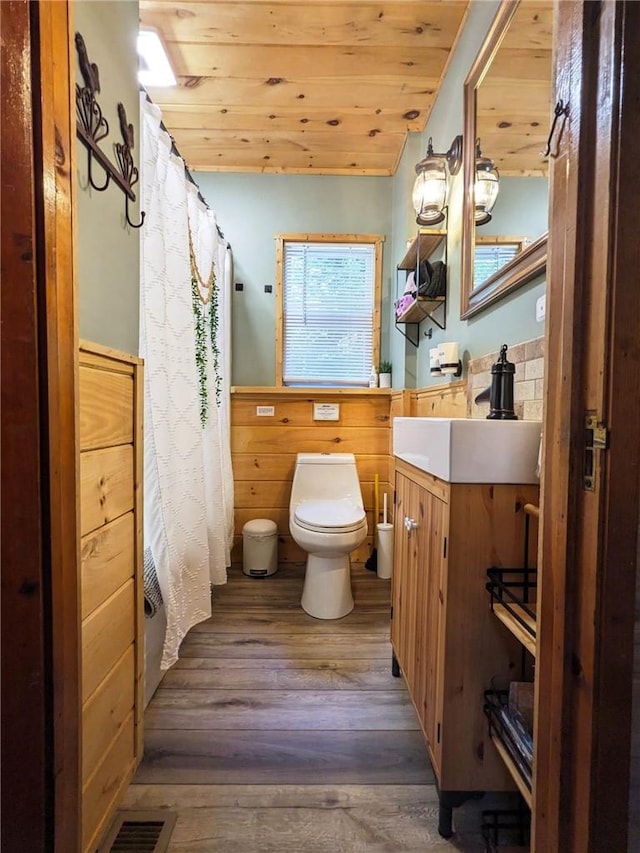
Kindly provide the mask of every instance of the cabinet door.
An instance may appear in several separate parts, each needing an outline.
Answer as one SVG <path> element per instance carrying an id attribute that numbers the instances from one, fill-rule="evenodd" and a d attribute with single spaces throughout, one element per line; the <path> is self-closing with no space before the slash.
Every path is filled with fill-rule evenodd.
<path id="1" fill-rule="evenodd" d="M 444 545 L 446 518 L 446 503 L 439 498 L 401 474 L 396 475 L 396 532 L 394 560 L 392 642 L 423 731 L 430 746 L 434 763 L 439 765 L 442 682 L 441 654 L 443 646 L 441 637 L 444 575 Z"/>
<path id="2" fill-rule="evenodd" d="M 444 596 L 444 558 L 446 514 L 446 503 L 425 489 L 419 489 L 417 498 L 419 503 L 419 552 L 416 583 L 416 634 L 414 688 L 414 700 L 422 728 L 429 744 L 436 771 L 439 772 L 440 754 L 440 729 L 442 698 L 442 636 Z"/>
<path id="3" fill-rule="evenodd" d="M 418 538 L 416 530 L 408 530 L 407 525 L 411 520 L 417 523 L 416 484 L 401 474 L 396 474 L 396 491 L 394 561 L 392 601 L 393 605 L 393 618 L 391 622 L 391 641 L 397 658 L 410 691 L 415 667 L 415 614 L 416 601 L 415 590 L 418 553 Z"/>

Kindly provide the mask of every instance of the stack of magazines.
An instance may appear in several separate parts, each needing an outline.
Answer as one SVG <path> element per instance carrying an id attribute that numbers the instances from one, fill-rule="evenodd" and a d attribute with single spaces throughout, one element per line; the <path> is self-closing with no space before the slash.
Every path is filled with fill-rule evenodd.
<path id="1" fill-rule="evenodd" d="M 494 733 L 500 738 L 529 788 L 531 788 L 533 752 L 533 739 L 526 727 L 522 716 L 517 709 L 508 705 L 508 691 L 491 690 L 485 692 L 485 712 L 489 718 L 490 728 L 490 733 Z"/>

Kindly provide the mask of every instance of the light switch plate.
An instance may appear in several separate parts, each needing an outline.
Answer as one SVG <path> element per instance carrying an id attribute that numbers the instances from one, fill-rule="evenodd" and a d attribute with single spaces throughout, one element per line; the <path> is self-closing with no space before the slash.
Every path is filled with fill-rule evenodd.
<path id="1" fill-rule="evenodd" d="M 545 320 L 546 312 L 546 294 L 544 294 L 538 298 L 536 302 L 536 322 L 542 322 Z"/>

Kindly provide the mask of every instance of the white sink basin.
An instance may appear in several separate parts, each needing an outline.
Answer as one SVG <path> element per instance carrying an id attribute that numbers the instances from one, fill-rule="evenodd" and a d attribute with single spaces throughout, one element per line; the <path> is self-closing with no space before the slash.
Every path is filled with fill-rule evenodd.
<path id="1" fill-rule="evenodd" d="M 542 424 L 537 421 L 516 420 L 512 421 L 455 418 L 403 417 L 393 419 L 393 451 L 395 456 L 445 481 L 453 483 L 528 484 L 538 482 L 537 469 Z"/>

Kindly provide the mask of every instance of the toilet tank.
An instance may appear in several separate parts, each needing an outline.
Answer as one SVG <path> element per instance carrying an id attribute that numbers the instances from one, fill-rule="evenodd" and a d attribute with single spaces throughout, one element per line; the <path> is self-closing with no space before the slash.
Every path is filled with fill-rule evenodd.
<path id="1" fill-rule="evenodd" d="M 291 494 L 290 506 L 294 506 L 304 500 L 321 500 L 348 499 L 362 506 L 362 496 L 356 467 L 354 454 L 346 453 L 298 453 Z"/>

